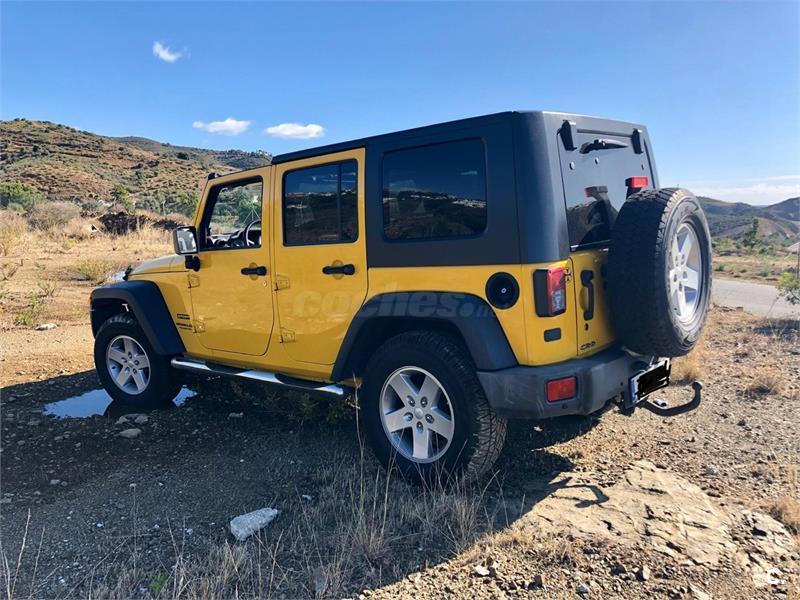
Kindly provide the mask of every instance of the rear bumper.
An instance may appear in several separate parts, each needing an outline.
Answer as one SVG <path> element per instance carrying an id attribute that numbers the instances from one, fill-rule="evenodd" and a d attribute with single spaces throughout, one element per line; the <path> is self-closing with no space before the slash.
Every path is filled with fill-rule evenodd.
<path id="1" fill-rule="evenodd" d="M 617 348 L 611 348 L 585 358 L 568 360 L 558 364 L 543 366 L 519 366 L 496 371 L 479 371 L 478 376 L 492 408 L 499 414 L 508 418 L 525 418 L 542 419 L 566 415 L 587 415 L 602 409 L 608 402 L 621 394 L 628 395 L 628 380 L 643 368 L 645 363 Z M 577 392 L 574 398 L 557 402 L 546 402 L 546 381 L 574 375 L 577 379 Z"/>

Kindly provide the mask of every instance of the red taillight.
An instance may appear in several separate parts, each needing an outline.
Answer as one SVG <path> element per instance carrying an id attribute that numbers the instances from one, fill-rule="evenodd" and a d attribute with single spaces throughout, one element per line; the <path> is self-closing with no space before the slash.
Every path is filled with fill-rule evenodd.
<path id="1" fill-rule="evenodd" d="M 565 270 L 562 268 L 548 269 L 547 286 L 547 291 L 549 307 L 549 311 L 551 315 L 555 315 L 563 313 L 566 309 Z"/>
<path id="2" fill-rule="evenodd" d="M 646 176 L 633 176 L 635 177 L 630 177 L 626 180 L 626 184 L 628 188 L 639 189 L 644 188 L 649 186 L 649 178 Z"/>
<path id="3" fill-rule="evenodd" d="M 550 402 L 557 402 L 575 397 L 576 393 L 576 377 L 572 376 L 564 378 L 548 381 L 546 385 L 547 401 Z"/>
<path id="4" fill-rule="evenodd" d="M 546 269 L 540 269 L 534 272 L 534 296 L 536 312 L 538 316 L 555 316 L 563 313 L 566 309 L 566 273 L 564 268 L 560 267 Z"/>

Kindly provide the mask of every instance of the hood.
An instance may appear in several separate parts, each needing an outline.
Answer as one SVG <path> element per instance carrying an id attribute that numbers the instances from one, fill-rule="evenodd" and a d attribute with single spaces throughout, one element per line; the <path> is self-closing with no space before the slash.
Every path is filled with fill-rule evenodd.
<path id="1" fill-rule="evenodd" d="M 142 275 L 154 273 L 162 273 L 182 271 L 185 269 L 184 260 L 179 255 L 170 255 L 147 261 L 135 266 L 131 272 L 130 276 Z"/>

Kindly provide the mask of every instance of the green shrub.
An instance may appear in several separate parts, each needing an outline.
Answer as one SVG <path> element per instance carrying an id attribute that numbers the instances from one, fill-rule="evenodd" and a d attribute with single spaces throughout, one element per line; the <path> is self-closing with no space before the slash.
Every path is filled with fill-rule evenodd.
<path id="1" fill-rule="evenodd" d="M 800 303 L 800 277 L 796 274 L 788 271 L 781 274 L 778 283 L 778 289 L 781 295 L 792 304 L 796 304 Z"/>
<path id="2" fill-rule="evenodd" d="M 44 311 L 47 301 L 45 296 L 32 292 L 27 303 L 14 317 L 15 324 L 30 327 L 35 326 L 39 321 Z"/>
<path id="3" fill-rule="evenodd" d="M 94 259 L 86 259 L 78 262 L 75 266 L 75 271 L 85 279 L 94 283 L 102 283 L 105 279 L 109 272 L 113 271 L 113 264 L 107 261 Z"/>
<path id="4" fill-rule="evenodd" d="M 111 197 L 114 203 L 123 207 L 128 213 L 133 213 L 135 208 L 135 203 L 130 197 L 129 192 L 126 187 L 119 183 L 114 185 L 111 193 Z"/>
<path id="5" fill-rule="evenodd" d="M 15 182 L 0 182 L 0 206 L 4 207 L 8 207 L 13 204 L 22 207 L 25 212 L 29 211 L 38 203 L 46 201 L 46 196 L 34 187 L 28 184 Z"/>

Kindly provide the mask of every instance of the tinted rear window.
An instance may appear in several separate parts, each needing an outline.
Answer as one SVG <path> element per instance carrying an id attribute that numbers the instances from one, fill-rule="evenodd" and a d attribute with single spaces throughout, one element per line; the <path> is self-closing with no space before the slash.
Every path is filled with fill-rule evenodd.
<path id="1" fill-rule="evenodd" d="M 485 151 L 482 140 L 475 139 L 437 144 L 391 152 L 383 156 L 383 220 L 385 237 L 390 240 L 398 240 L 465 237 L 479 234 L 485 230 L 487 219 Z"/>
<path id="2" fill-rule="evenodd" d="M 610 240 L 610 232 L 619 210 L 626 199 L 628 189 L 625 181 L 632 176 L 651 176 L 647 155 L 634 153 L 630 137 L 609 134 L 583 133 L 578 136 L 578 148 L 599 138 L 619 141 L 624 147 L 590 150 L 584 153 L 578 150 L 567 152 L 559 143 L 570 241 L 572 247 L 604 245 Z"/>

